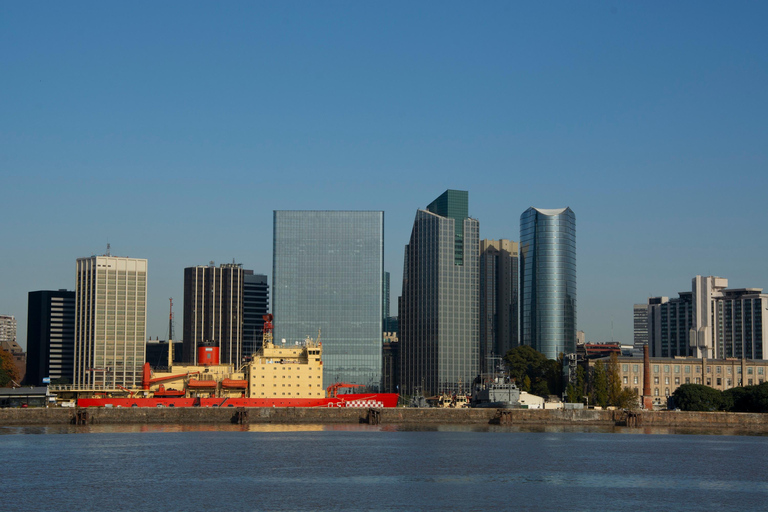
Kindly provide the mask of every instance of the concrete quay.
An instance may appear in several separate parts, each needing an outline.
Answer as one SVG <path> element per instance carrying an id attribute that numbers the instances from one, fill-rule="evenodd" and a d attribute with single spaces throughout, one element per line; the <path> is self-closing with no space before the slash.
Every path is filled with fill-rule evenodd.
<path id="1" fill-rule="evenodd" d="M 375 410 L 352 408 L 106 408 L 99 407 L 82 408 L 55 408 L 0 409 L 0 426 L 23 426 L 85 424 L 186 424 L 225 423 L 324 424 L 353 424 L 366 423 L 375 424 L 466 425 L 543 426 L 606 426 L 741 429 L 768 432 L 768 414 L 709 412 L 641 411 L 634 412 L 591 410 L 552 410 L 442 409 L 388 408 Z"/>

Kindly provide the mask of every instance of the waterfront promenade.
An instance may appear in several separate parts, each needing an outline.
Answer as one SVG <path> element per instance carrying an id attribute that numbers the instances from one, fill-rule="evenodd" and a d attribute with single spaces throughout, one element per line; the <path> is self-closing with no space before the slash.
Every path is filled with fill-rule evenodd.
<path id="1" fill-rule="evenodd" d="M 249 423 L 324 424 L 340 423 L 415 424 L 433 425 L 450 424 L 481 425 L 496 424 L 521 426 L 553 425 L 672 427 L 734 428 L 768 432 L 768 414 L 712 412 L 640 411 L 629 414 L 624 411 L 588 410 L 533 410 L 455 409 L 388 408 L 375 410 L 352 408 L 117 408 L 92 408 L 20 408 L 0 410 L 0 426 L 13 425 L 53 425 L 74 424 L 78 419 L 85 424 L 138 424 Z"/>

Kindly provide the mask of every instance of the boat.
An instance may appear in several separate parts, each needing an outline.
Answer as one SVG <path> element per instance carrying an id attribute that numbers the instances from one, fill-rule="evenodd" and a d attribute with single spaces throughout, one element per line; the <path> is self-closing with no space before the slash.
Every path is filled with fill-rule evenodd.
<path id="1" fill-rule="evenodd" d="M 359 391 L 354 388 L 366 388 L 360 384 L 335 383 L 324 389 L 323 384 L 322 341 L 309 338 L 295 345 L 275 344 L 272 336 L 273 315 L 265 315 L 263 346 L 240 369 L 228 364 L 219 364 L 219 347 L 205 346 L 198 347 L 198 365 L 169 365 L 168 371 L 153 371 L 147 362 L 143 367 L 141 387 L 137 389 L 118 389 L 110 393 L 82 392 L 76 401 L 79 407 L 337 407 L 376 408 L 397 406 L 399 394 Z"/>
<path id="2" fill-rule="evenodd" d="M 470 401 L 470 406 L 474 408 L 494 408 L 503 409 L 516 408 L 520 407 L 520 390 L 507 374 L 504 370 L 504 368 L 501 358 L 488 358 L 493 360 L 489 363 L 494 370 L 490 373 L 480 375 L 474 380 L 472 394 Z"/>

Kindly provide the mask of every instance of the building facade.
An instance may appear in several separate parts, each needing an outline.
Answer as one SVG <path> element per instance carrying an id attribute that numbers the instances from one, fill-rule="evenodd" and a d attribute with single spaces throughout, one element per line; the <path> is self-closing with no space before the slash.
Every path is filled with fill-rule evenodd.
<path id="1" fill-rule="evenodd" d="M 380 389 L 382 378 L 382 318 L 384 233 L 384 211 L 274 211 L 274 221 L 272 310 L 275 318 L 274 331 L 275 343 L 293 343 L 319 334 L 323 345 L 324 380 L 329 383 L 342 382 L 362 385 L 370 389 Z"/>
<path id="2" fill-rule="evenodd" d="M 105 255 L 77 259 L 76 273 L 74 384 L 81 387 L 114 387 L 118 385 L 129 388 L 140 385 L 145 354 L 146 332 L 147 260 Z"/>
<path id="3" fill-rule="evenodd" d="M 74 382 L 75 332 L 75 291 L 61 290 L 45 290 L 29 292 L 28 297 L 27 356 L 27 384 L 42 386 L 44 378 L 49 378 L 52 384 L 70 384 Z"/>
<path id="4" fill-rule="evenodd" d="M 649 327 L 648 325 L 649 317 L 648 313 L 649 309 L 649 305 L 647 304 L 633 304 L 633 323 L 634 329 L 633 348 L 641 350 L 644 345 L 648 345 L 649 338 L 648 331 Z"/>
<path id="5" fill-rule="evenodd" d="M 401 393 L 409 394 L 422 393 L 427 396 L 432 394 L 468 391 L 479 372 L 479 221 L 468 216 L 468 193 L 464 191 L 448 190 L 429 205 L 426 210 L 417 211 L 409 242 L 405 249 L 402 294 L 399 303 L 399 348 Z"/>
<path id="6" fill-rule="evenodd" d="M 480 331 L 479 335 L 480 351 L 480 364 L 483 374 L 492 370 L 486 366 L 492 356 L 502 357 L 511 349 L 519 345 L 518 330 L 518 243 L 503 239 L 499 240 L 480 240 L 480 288 Z"/>
<path id="7" fill-rule="evenodd" d="M 243 316 L 244 276 L 246 272 L 239 263 L 226 264 L 190 267 L 184 269 L 183 341 L 183 352 L 182 359 L 188 364 L 197 364 L 197 347 L 203 346 L 219 347 L 221 363 L 238 365 L 242 361 L 243 351 Z"/>
<path id="8" fill-rule="evenodd" d="M 552 359 L 556 359 L 560 353 L 575 353 L 577 308 L 576 295 L 576 221 L 574 212 L 568 207 L 561 209 L 547 209 L 529 208 L 520 217 L 520 245 L 519 249 L 521 310 L 521 341 Z"/>
<path id="9" fill-rule="evenodd" d="M 264 316 L 269 313 L 269 288 L 267 275 L 261 274 L 253 274 L 251 270 L 246 270 L 244 275 L 243 292 L 243 356 L 249 358 L 262 347 Z"/>
<path id="10" fill-rule="evenodd" d="M 762 288 L 750 288 L 728 289 L 728 279 L 712 276 L 696 276 L 692 281 L 692 291 L 679 293 L 679 298 L 656 297 L 648 299 L 648 329 L 649 345 L 652 357 L 687 357 L 767 359 L 763 346 L 768 333 L 768 295 L 762 293 Z"/>
<path id="11" fill-rule="evenodd" d="M 15 342 L 17 337 L 17 322 L 14 316 L 10 315 L 0 315 L 0 343 L 9 342 Z"/>
<path id="12" fill-rule="evenodd" d="M 757 385 L 765 382 L 768 375 L 768 362 L 764 360 L 754 360 L 730 358 L 723 359 L 673 357 L 671 358 L 650 358 L 650 374 L 651 395 L 655 405 L 666 405 L 668 397 L 682 384 L 702 384 L 722 391 L 736 387 Z M 618 357 L 621 387 L 633 389 L 640 396 L 643 391 L 644 367 L 642 358 L 630 357 Z M 596 360 L 589 360 L 590 367 L 594 366 Z"/>

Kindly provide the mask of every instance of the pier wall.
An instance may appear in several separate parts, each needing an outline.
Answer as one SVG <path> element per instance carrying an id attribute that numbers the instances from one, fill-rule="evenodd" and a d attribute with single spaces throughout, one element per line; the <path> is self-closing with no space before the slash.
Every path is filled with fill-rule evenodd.
<path id="1" fill-rule="evenodd" d="M 102 408 L 91 407 L 86 409 L 52 408 L 0 409 L 0 425 L 52 425 L 73 424 L 80 410 L 80 419 L 92 424 L 189 424 L 233 422 L 238 411 L 246 411 L 245 420 L 249 423 L 317 424 L 346 423 L 368 423 L 368 410 L 350 408 Z M 623 411 L 579 410 L 505 410 L 502 425 L 576 425 L 650 427 L 736 428 L 768 431 L 768 414 L 711 412 L 645 411 L 628 414 Z M 376 419 L 379 424 L 421 424 L 428 425 L 469 424 L 486 425 L 500 422 L 500 412 L 495 409 L 438 409 L 392 408 L 381 410 Z"/>

